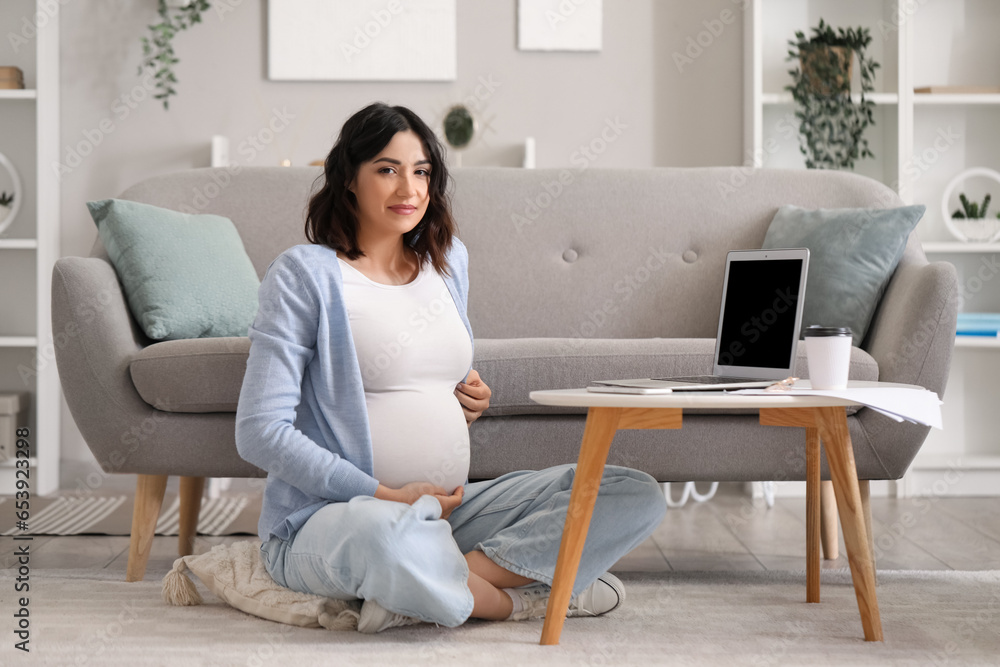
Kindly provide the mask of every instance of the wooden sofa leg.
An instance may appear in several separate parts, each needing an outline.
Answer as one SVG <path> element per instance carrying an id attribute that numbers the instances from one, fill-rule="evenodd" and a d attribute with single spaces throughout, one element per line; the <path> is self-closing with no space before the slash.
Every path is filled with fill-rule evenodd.
<path id="1" fill-rule="evenodd" d="M 138 475 L 133 513 L 126 581 L 131 582 L 143 579 L 153 540 L 157 521 L 161 508 L 167 482 L 167 475 L 145 475 Z"/>
<path id="2" fill-rule="evenodd" d="M 839 557 L 838 513 L 835 494 L 832 481 L 827 480 L 821 482 L 821 540 L 824 559 L 829 560 L 835 560 Z"/>
<path id="3" fill-rule="evenodd" d="M 205 482 L 205 477 L 195 477 L 181 476 L 179 490 L 179 532 L 178 551 L 179 557 L 194 554 L 194 542 L 197 532 L 197 527 Z"/>

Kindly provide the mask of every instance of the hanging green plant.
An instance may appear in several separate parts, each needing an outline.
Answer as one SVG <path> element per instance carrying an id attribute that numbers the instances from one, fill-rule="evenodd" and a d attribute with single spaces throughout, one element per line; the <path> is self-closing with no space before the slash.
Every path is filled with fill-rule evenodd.
<path id="1" fill-rule="evenodd" d="M 139 75 L 145 70 L 154 72 L 156 94 L 152 97 L 162 100 L 164 109 L 169 109 L 169 97 L 176 94 L 173 84 L 178 83 L 173 71 L 173 65 L 180 61 L 176 56 L 171 42 L 177 33 L 201 22 L 201 15 L 210 8 L 210 0 L 158 0 L 158 13 L 161 20 L 158 24 L 148 26 L 153 36 L 141 38 L 143 49 L 143 61 L 138 70 Z"/>
<path id="2" fill-rule="evenodd" d="M 805 157 L 807 168 L 853 168 L 856 159 L 874 156 L 864 135 L 867 126 L 875 124 L 873 116 L 874 102 L 866 96 L 874 90 L 875 70 L 881 65 L 865 55 L 872 38 L 868 29 L 861 27 L 835 30 L 821 19 L 808 39 L 802 31 L 796 31 L 796 40 L 789 40 L 788 61 L 798 61 L 799 66 L 789 71 L 793 83 L 784 89 L 790 91 L 796 106 L 795 116 L 799 121 L 800 149 Z M 861 77 L 860 100 L 854 101 L 850 94 L 852 56 L 857 53 Z"/>

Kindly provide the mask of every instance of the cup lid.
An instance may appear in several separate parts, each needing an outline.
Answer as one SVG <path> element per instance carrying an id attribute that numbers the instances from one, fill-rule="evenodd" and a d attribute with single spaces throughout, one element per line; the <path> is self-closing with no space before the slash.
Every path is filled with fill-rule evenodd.
<path id="1" fill-rule="evenodd" d="M 820 337 L 843 336 L 853 336 L 852 330 L 848 327 L 828 327 L 817 325 L 810 325 L 806 330 L 804 335 L 807 337 Z"/>

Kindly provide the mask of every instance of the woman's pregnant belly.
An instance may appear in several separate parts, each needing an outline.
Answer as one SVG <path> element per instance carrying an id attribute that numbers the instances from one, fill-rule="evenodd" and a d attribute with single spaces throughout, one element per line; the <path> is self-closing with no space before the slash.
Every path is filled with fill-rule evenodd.
<path id="1" fill-rule="evenodd" d="M 374 476 L 379 482 L 391 488 L 399 488 L 410 482 L 429 482 L 442 487 L 449 493 L 467 481 L 470 459 L 469 431 L 461 405 L 454 393 L 455 385 L 435 385 L 418 390 L 412 389 L 365 393 L 373 446 Z"/>

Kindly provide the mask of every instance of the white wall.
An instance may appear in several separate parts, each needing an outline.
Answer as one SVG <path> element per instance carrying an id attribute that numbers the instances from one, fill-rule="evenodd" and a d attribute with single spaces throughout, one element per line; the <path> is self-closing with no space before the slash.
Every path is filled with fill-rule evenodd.
<path id="1" fill-rule="evenodd" d="M 245 165 L 277 165 L 284 158 L 299 166 L 325 157 L 346 117 L 374 100 L 409 106 L 436 128 L 449 106 L 474 95 L 483 80 L 496 88 L 476 102 L 483 126 L 482 139 L 463 156 L 463 165 L 519 166 L 524 136 L 536 137 L 538 168 L 567 166 L 578 149 L 598 137 L 610 118 L 625 126 L 618 138 L 591 165 L 598 168 L 740 164 L 742 140 L 742 15 L 735 0 L 604 0 L 603 49 L 600 53 L 521 52 L 516 49 L 516 0 L 458 0 L 458 80 L 446 83 L 272 82 L 266 79 L 266 3 L 262 0 L 215 0 L 204 22 L 176 37 L 178 92 L 168 111 L 144 92 L 136 69 L 141 59 L 140 37 L 155 20 L 155 0 L 91 0 L 63 4 L 61 22 L 62 157 L 67 166 L 81 160 L 62 178 L 62 256 L 87 255 L 97 234 L 84 206 L 85 201 L 116 196 L 127 187 L 153 174 L 209 165 L 211 134 L 229 136 L 233 160 Z M 671 54 L 679 52 L 725 9 L 736 15 L 691 64 L 678 69 Z M 275 108 L 294 117 L 260 152 L 239 145 L 267 125 Z M 64 407 L 62 456 L 71 459 L 92 458 L 68 411 Z"/>

